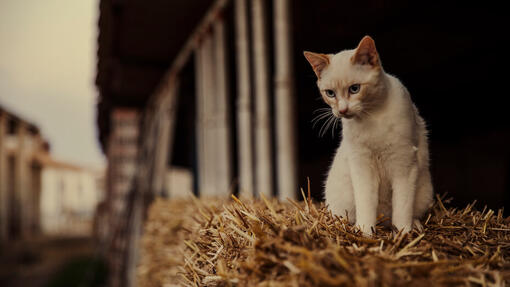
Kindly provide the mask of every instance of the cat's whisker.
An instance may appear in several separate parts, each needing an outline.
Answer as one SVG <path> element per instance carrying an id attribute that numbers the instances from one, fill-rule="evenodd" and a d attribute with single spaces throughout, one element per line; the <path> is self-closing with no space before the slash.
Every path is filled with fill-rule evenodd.
<path id="1" fill-rule="evenodd" d="M 329 108 L 323 107 L 325 108 L 319 108 L 312 112 L 312 114 L 313 114 L 324 111 L 328 111 L 331 109 Z"/>
<path id="2" fill-rule="evenodd" d="M 317 120 L 321 119 L 329 115 L 329 112 L 325 111 L 326 112 L 323 112 L 320 114 L 314 117 L 314 119 L 312 119 L 312 123 L 313 122 Z"/>
<path id="3" fill-rule="evenodd" d="M 312 124 L 312 128 L 315 128 L 319 122 L 320 122 L 324 119 L 321 119 L 316 121 Z"/>
<path id="4" fill-rule="evenodd" d="M 319 130 L 319 137 L 321 137 L 322 131 L 327 123 L 329 119 L 329 118 L 325 120 L 322 124 L 321 128 Z"/>
<path id="5" fill-rule="evenodd" d="M 336 121 L 336 117 L 333 117 L 333 119 L 331 123 L 329 129 L 330 127 L 331 131 L 332 137 L 334 136 L 334 126 Z"/>
<path id="6" fill-rule="evenodd" d="M 334 119 L 335 118 L 331 117 L 328 123 L 328 124 L 325 129 L 324 132 L 323 137 L 326 133 L 330 128 L 334 120 Z"/>
<path id="7" fill-rule="evenodd" d="M 323 123 L 319 131 L 319 137 L 322 137 L 323 131 L 331 119 L 332 118 L 327 118 Z"/>
<path id="8" fill-rule="evenodd" d="M 340 118 L 335 117 L 335 119 L 332 129 L 332 135 L 334 139 L 334 133 L 336 129 L 338 122 L 342 121 L 341 120 Z"/>
<path id="9" fill-rule="evenodd" d="M 320 131 L 320 137 L 323 137 L 327 131 L 334 120 L 334 118 L 335 118 L 333 114 L 331 114 L 327 121 L 326 120 L 326 124 L 322 127 L 325 129 L 321 129 L 322 133 Z"/>
<path id="10" fill-rule="evenodd" d="M 316 112 L 321 112 L 313 118 L 311 122 L 313 123 L 312 126 L 312 128 L 316 128 L 315 127 L 319 122 L 328 117 L 331 113 L 331 109 L 329 108 L 320 108 L 315 111 Z"/>
<path id="11" fill-rule="evenodd" d="M 336 118 L 337 117 L 333 116 L 332 115 L 331 120 L 327 128 L 328 130 L 331 129 L 336 119 Z"/>
<path id="12" fill-rule="evenodd" d="M 321 114 L 315 117 L 312 121 L 313 125 L 312 123 L 312 128 L 316 128 L 315 127 L 320 121 L 329 116 L 329 113 L 326 112 L 326 113 Z"/>

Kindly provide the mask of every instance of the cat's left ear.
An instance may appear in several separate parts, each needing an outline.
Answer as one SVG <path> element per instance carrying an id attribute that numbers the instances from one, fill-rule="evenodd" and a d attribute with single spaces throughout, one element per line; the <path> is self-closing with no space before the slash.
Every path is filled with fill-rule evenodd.
<path id="1" fill-rule="evenodd" d="M 314 53 L 306 51 L 304 51 L 304 55 L 312 67 L 314 71 L 317 76 L 317 78 L 321 78 L 320 77 L 321 72 L 330 64 L 329 56 L 325 54 Z"/>
<path id="2" fill-rule="evenodd" d="M 365 36 L 360 42 L 356 49 L 354 54 L 351 58 L 351 62 L 354 64 L 366 65 L 370 65 L 377 68 L 380 64 L 379 57 L 376 49 L 374 40 L 369 36 Z"/>

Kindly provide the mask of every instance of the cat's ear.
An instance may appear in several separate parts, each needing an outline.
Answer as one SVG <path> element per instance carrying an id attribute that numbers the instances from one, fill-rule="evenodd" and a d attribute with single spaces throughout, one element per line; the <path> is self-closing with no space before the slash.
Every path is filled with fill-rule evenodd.
<path id="1" fill-rule="evenodd" d="M 320 78 L 320 77 L 321 72 L 330 64 L 329 56 L 325 54 L 314 53 L 312 52 L 304 51 L 304 55 L 312 67 L 314 71 L 318 78 Z"/>
<path id="2" fill-rule="evenodd" d="M 379 57 L 376 49 L 374 40 L 369 36 L 365 36 L 360 42 L 356 49 L 354 54 L 351 58 L 351 62 L 354 64 L 366 65 L 370 65 L 376 67 L 380 65 Z"/>

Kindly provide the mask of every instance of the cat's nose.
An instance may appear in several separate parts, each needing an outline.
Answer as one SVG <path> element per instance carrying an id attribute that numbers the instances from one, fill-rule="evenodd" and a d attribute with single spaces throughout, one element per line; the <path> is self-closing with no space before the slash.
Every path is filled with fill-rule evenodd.
<path id="1" fill-rule="evenodd" d="M 340 109 L 337 111 L 341 114 L 346 114 L 348 110 L 347 106 L 346 108 L 342 109 Z"/>

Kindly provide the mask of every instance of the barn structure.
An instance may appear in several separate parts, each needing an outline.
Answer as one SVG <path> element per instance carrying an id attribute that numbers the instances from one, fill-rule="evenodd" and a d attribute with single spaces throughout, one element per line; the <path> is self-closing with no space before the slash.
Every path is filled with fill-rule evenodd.
<path id="1" fill-rule="evenodd" d="M 407 87 L 431 130 L 432 174 L 437 192 L 449 192 L 462 205 L 476 197 L 495 209 L 509 202 L 510 153 L 506 147 L 510 142 L 510 131 L 504 123 L 503 105 L 491 105 L 491 110 L 480 109 L 475 99 L 482 94 L 497 94 L 497 86 L 474 83 L 494 83 L 496 62 L 485 59 L 494 51 L 488 44 L 499 37 L 503 18 L 495 16 L 495 8 L 489 5 L 461 3 L 423 4 L 405 1 L 362 1 L 345 3 L 341 1 L 235 0 L 153 1 L 149 3 L 133 0 L 100 0 L 97 83 L 99 92 L 98 105 L 99 137 L 108 160 L 108 174 L 105 224 L 109 227 L 108 253 L 112 286 L 131 286 L 137 258 L 138 240 L 147 207 L 155 196 L 176 197 L 190 190 L 197 195 L 226 197 L 231 193 L 256 196 L 261 193 L 283 199 L 294 198 L 309 176 L 317 199 L 321 199 L 321 186 L 332 155 L 340 139 L 338 130 L 329 138 L 319 138 L 310 123 L 315 109 L 323 107 L 315 86 L 315 76 L 302 55 L 303 50 L 328 53 L 354 47 L 365 34 L 373 36 L 387 71 L 398 76 Z M 180 178 L 186 187 L 168 183 L 168 178 Z M 477 122 L 470 121 L 473 111 L 477 112 Z"/>

